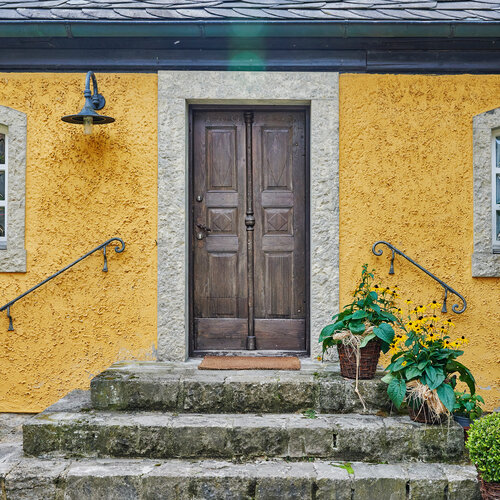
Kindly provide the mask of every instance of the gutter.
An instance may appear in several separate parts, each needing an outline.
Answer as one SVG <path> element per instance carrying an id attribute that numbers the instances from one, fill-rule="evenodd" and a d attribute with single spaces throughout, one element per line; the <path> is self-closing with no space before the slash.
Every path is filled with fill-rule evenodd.
<path id="1" fill-rule="evenodd" d="M 187 37 L 202 38 L 221 37 L 236 38 L 259 37 L 293 37 L 374 38 L 428 38 L 500 38 L 500 22 L 492 21 L 455 21 L 451 22 L 433 21 L 322 21 L 308 20 L 300 21 L 218 20 L 202 21 L 198 20 L 132 21 L 93 21 L 27 20 L 16 21 L 0 20 L 0 38 L 45 38 L 50 37 L 69 38 L 158 37 Z"/>

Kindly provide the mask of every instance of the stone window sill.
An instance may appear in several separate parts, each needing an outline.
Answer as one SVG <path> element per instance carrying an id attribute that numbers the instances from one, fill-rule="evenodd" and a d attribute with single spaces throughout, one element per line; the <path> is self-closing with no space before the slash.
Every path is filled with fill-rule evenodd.
<path id="1" fill-rule="evenodd" d="M 500 254 L 487 253 L 479 252 L 474 252 L 472 255 L 472 277 L 500 277 Z"/>
<path id="2" fill-rule="evenodd" d="M 17 272 L 26 273 L 26 249 L 0 249 L 0 273 Z"/>

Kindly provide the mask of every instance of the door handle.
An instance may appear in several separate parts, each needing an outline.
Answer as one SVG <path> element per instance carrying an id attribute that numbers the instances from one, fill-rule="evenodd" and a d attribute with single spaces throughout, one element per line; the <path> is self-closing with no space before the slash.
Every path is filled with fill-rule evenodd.
<path id="1" fill-rule="evenodd" d="M 196 226 L 200 229 L 205 232 L 210 232 L 211 230 L 212 229 L 206 226 L 207 225 L 197 223 Z"/>

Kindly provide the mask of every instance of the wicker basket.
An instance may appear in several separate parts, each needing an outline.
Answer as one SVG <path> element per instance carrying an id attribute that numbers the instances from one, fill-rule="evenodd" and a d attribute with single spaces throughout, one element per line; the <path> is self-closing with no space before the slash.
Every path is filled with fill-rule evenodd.
<path id="1" fill-rule="evenodd" d="M 500 482 L 486 482 L 482 480 L 481 476 L 478 476 L 480 487 L 481 495 L 483 500 L 500 500 Z"/>
<path id="2" fill-rule="evenodd" d="M 428 424 L 441 424 L 447 420 L 447 416 L 443 414 L 439 417 L 434 416 L 425 402 L 419 407 L 414 409 L 410 404 L 408 407 L 408 411 L 410 419 L 416 422 Z"/>
<path id="3" fill-rule="evenodd" d="M 377 338 L 369 341 L 367 345 L 360 349 L 360 357 L 358 379 L 373 379 L 378 363 L 381 347 L 381 340 Z M 339 357 L 341 371 L 341 375 L 346 378 L 355 379 L 356 377 L 356 349 L 339 343 L 337 346 Z"/>

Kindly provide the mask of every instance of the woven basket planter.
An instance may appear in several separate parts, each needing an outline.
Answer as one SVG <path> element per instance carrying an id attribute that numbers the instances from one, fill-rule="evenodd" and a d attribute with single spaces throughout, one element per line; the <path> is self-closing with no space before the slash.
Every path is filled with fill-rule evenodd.
<path id="1" fill-rule="evenodd" d="M 481 476 L 478 476 L 480 487 L 481 495 L 483 500 L 500 500 L 500 482 L 486 482 L 482 480 Z"/>
<path id="2" fill-rule="evenodd" d="M 425 401 L 419 408 L 413 408 L 410 404 L 408 407 L 408 411 L 410 419 L 416 422 L 435 425 L 444 423 L 447 419 L 447 416 L 443 414 L 439 417 L 437 417 L 432 413 Z"/>
<path id="3" fill-rule="evenodd" d="M 377 368 L 381 347 L 381 340 L 377 338 L 369 341 L 367 345 L 360 349 L 360 357 L 358 379 L 373 379 Z M 341 344 L 337 344 L 337 348 L 340 362 L 341 374 L 344 377 L 352 379 L 356 379 L 356 349 L 352 347 Z"/>

